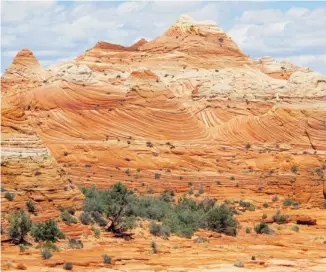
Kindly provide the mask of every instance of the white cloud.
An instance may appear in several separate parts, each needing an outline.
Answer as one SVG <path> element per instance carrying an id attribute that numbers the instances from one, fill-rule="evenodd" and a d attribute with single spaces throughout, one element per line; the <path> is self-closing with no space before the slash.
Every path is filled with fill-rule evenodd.
<path id="1" fill-rule="evenodd" d="M 285 12 L 278 9 L 258 9 L 257 4 L 233 2 L 214 2 L 192 1 L 185 2 L 171 1 L 146 2 L 142 1 L 132 2 L 77 2 L 33 1 L 17 2 L 7 1 L 2 3 L 2 42 L 2 56 L 3 70 L 9 65 L 14 55 L 23 48 L 30 48 L 42 64 L 50 64 L 59 60 L 65 59 L 69 56 L 77 56 L 100 41 L 105 41 L 129 46 L 144 36 L 148 40 L 152 39 L 165 32 L 168 27 L 175 22 L 180 14 L 188 14 L 196 20 L 213 20 L 224 29 L 229 29 L 228 33 L 238 44 L 241 49 L 246 53 L 256 57 L 267 55 L 278 57 L 305 55 L 326 55 L 325 47 L 326 41 L 326 9 L 319 9 L 311 10 L 294 6 Z M 319 61 L 317 57 L 311 64 L 316 68 Z"/>

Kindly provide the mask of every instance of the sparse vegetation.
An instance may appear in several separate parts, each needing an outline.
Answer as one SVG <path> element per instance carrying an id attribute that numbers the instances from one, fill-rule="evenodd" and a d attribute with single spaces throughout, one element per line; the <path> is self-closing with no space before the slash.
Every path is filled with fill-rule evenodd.
<path id="1" fill-rule="evenodd" d="M 34 213 L 35 211 L 35 203 L 33 201 L 29 200 L 26 201 L 26 206 L 28 210 L 30 213 Z"/>
<path id="2" fill-rule="evenodd" d="M 255 232 L 258 234 L 272 234 L 273 232 L 273 231 L 269 226 L 267 223 L 263 222 L 259 223 L 259 224 L 255 226 Z"/>
<path id="3" fill-rule="evenodd" d="M 103 257 L 103 263 L 107 264 L 111 264 L 112 260 L 111 256 L 110 256 L 106 254 L 105 254 L 101 257 Z"/>
<path id="4" fill-rule="evenodd" d="M 292 166 L 291 168 L 291 172 L 295 174 L 297 173 L 297 167 L 296 166 Z"/>
<path id="5" fill-rule="evenodd" d="M 263 214 L 262 218 L 263 220 L 267 218 L 267 215 L 265 214 Z"/>
<path id="6" fill-rule="evenodd" d="M 240 206 L 245 208 L 250 211 L 255 211 L 255 206 L 250 202 L 240 200 L 239 204 Z"/>
<path id="7" fill-rule="evenodd" d="M 69 225 L 71 224 L 75 224 L 77 223 L 77 219 L 70 214 L 67 210 L 65 210 L 61 213 L 61 217 L 63 221 L 64 222 Z"/>
<path id="8" fill-rule="evenodd" d="M 32 226 L 32 222 L 30 218 L 25 212 L 25 211 L 21 209 L 21 210 L 15 212 L 9 216 L 8 220 L 9 224 L 8 231 L 8 236 L 12 239 L 13 243 L 18 244 L 19 244 L 25 241 L 25 237 L 30 230 Z"/>
<path id="9" fill-rule="evenodd" d="M 57 223 L 57 222 L 53 220 L 49 220 L 42 223 L 34 224 L 31 230 L 31 236 L 37 241 L 48 241 L 55 242 L 59 239 L 61 239 L 65 238 L 65 236 L 63 232 L 58 228 Z"/>
<path id="10" fill-rule="evenodd" d="M 279 212 L 281 211 L 277 211 L 277 213 L 273 216 L 273 220 L 274 222 L 279 224 L 286 223 L 288 221 L 288 217 L 287 215 L 283 215 Z"/>
<path id="11" fill-rule="evenodd" d="M 69 239 L 68 244 L 70 248 L 75 249 L 79 249 L 83 248 L 83 244 L 81 240 L 76 239 L 72 238 L 73 239 Z"/>
<path id="12" fill-rule="evenodd" d="M 6 192 L 4 196 L 8 201 L 13 201 L 15 197 L 15 194 L 10 192 Z"/>
<path id="13" fill-rule="evenodd" d="M 246 227 L 246 230 L 245 230 L 247 234 L 251 233 L 251 228 L 250 227 Z"/>
<path id="14" fill-rule="evenodd" d="M 167 226 L 163 226 L 160 224 L 156 224 L 158 223 L 151 222 L 150 227 L 150 233 L 156 236 L 160 236 L 167 237 L 170 235 L 170 231 L 168 227 Z"/>
<path id="15" fill-rule="evenodd" d="M 279 200 L 278 196 L 276 195 L 274 195 L 272 199 L 273 202 L 275 202 Z"/>
<path id="16" fill-rule="evenodd" d="M 70 262 L 68 262 L 64 264 L 63 269 L 66 270 L 72 270 L 73 268 L 73 264 Z"/>
<path id="17" fill-rule="evenodd" d="M 299 227 L 296 225 L 294 225 L 291 229 L 296 232 L 300 231 L 299 230 Z"/>
<path id="18" fill-rule="evenodd" d="M 290 198 L 288 198 L 284 200 L 283 203 L 284 206 L 299 206 L 300 204 L 300 202 Z"/>
<path id="19" fill-rule="evenodd" d="M 214 231 L 224 233 L 228 235 L 237 235 L 238 223 L 233 214 L 233 210 L 229 208 L 226 204 L 216 205 L 215 200 L 207 199 L 199 202 L 183 197 L 178 200 L 176 204 L 173 199 L 174 192 L 168 191 L 163 192 L 160 197 L 146 196 L 137 196 L 126 188 L 123 184 L 119 183 L 107 190 L 96 190 L 93 185 L 90 189 L 82 188 L 86 198 L 84 202 L 84 213 L 88 213 L 92 214 L 96 213 L 100 216 L 108 218 L 110 223 L 106 230 L 120 233 L 133 228 L 133 222 L 136 217 L 146 218 L 160 221 L 160 224 L 152 223 L 150 228 L 152 234 L 166 237 L 169 233 L 174 233 L 181 236 L 190 238 L 198 228 L 210 229 Z"/>
<path id="20" fill-rule="evenodd" d="M 268 208 L 269 207 L 268 203 L 264 203 L 263 206 L 264 208 Z"/>
<path id="21" fill-rule="evenodd" d="M 91 214 L 88 212 L 83 212 L 79 217 L 80 222 L 85 225 L 89 225 L 93 223 L 93 220 Z"/>
<path id="22" fill-rule="evenodd" d="M 47 248 L 43 248 L 41 251 L 41 255 L 43 259 L 50 259 L 53 255 L 51 250 Z"/>
<path id="23" fill-rule="evenodd" d="M 155 179 L 160 179 L 161 175 L 160 173 L 155 173 L 154 175 Z"/>

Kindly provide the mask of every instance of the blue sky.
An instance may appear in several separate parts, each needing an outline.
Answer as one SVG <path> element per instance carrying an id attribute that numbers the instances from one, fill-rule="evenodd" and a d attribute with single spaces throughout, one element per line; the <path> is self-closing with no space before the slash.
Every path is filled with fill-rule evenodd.
<path id="1" fill-rule="evenodd" d="M 17 52 L 23 48 L 28 48 L 33 51 L 35 55 L 43 66 L 75 58 L 85 50 L 95 45 L 97 41 L 105 41 L 126 45 L 130 45 L 142 37 L 152 39 L 160 35 L 183 14 L 188 14 L 196 20 L 212 20 L 232 37 L 244 52 L 255 58 L 263 56 L 271 56 L 279 60 L 288 60 L 298 65 L 303 65 L 311 68 L 326 75 L 326 2 L 294 2 L 246 2 L 242 1 L 224 2 L 186 1 L 180 2 L 121 2 L 37 1 L 3 1 L 1 11 L 1 73 L 9 66 Z"/>

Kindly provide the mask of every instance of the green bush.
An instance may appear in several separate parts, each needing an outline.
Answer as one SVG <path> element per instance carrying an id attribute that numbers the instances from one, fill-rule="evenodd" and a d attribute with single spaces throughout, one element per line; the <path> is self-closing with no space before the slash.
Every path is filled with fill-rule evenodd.
<path id="1" fill-rule="evenodd" d="M 29 200 L 26 202 L 26 206 L 28 210 L 30 213 L 34 213 L 35 211 L 35 203 L 33 201 Z"/>
<path id="2" fill-rule="evenodd" d="M 269 225 L 267 223 L 263 222 L 261 222 L 261 223 L 255 226 L 255 232 L 258 234 L 271 234 L 273 233 L 272 229 L 270 229 Z"/>
<path id="3" fill-rule="evenodd" d="M 172 201 L 174 193 L 170 191 L 163 192 L 159 198 L 152 196 L 137 196 L 131 192 L 122 184 L 118 183 L 108 190 L 96 190 L 94 186 L 89 189 L 83 188 L 82 190 L 86 197 L 84 204 L 84 213 L 88 212 L 95 221 L 101 220 L 105 220 L 103 225 L 106 226 L 108 220 L 111 224 L 107 227 L 107 231 L 122 232 L 134 227 L 134 221 L 136 217 L 145 218 L 160 221 L 160 224 L 154 223 L 151 224 L 151 232 L 155 235 L 162 235 L 166 237 L 169 233 L 174 233 L 181 236 L 190 238 L 198 228 L 211 229 L 231 235 L 235 235 L 237 231 L 237 222 L 233 215 L 233 211 L 224 205 L 218 206 L 215 200 L 209 199 L 205 199 L 199 202 L 184 197 L 175 202 Z M 90 223 L 89 215 L 86 220 L 80 220 L 85 223 Z"/>
<path id="4" fill-rule="evenodd" d="M 209 212 L 208 217 L 208 228 L 217 232 L 226 234 L 227 235 L 236 236 L 239 228 L 239 224 L 237 220 L 233 217 L 233 212 L 227 205 L 223 204 L 221 205 L 216 207 Z"/>
<path id="5" fill-rule="evenodd" d="M 93 222 L 93 220 L 90 212 L 84 212 L 80 214 L 79 219 L 82 224 L 87 225 L 91 225 Z"/>
<path id="6" fill-rule="evenodd" d="M 110 256 L 106 254 L 105 254 L 101 257 L 103 257 L 103 263 L 107 264 L 111 264 L 112 260 L 111 256 Z"/>
<path id="7" fill-rule="evenodd" d="M 50 249 L 46 248 L 45 248 L 41 250 L 41 255 L 43 258 L 44 259 L 50 259 L 53 255 Z"/>
<path id="8" fill-rule="evenodd" d="M 264 203 L 263 206 L 264 208 L 268 208 L 269 207 L 268 203 Z"/>
<path id="9" fill-rule="evenodd" d="M 73 239 L 69 239 L 68 244 L 70 248 L 75 249 L 79 249 L 83 248 L 83 244 L 81 240 L 76 239 L 72 238 Z"/>
<path id="10" fill-rule="evenodd" d="M 63 269 L 66 270 L 72 270 L 73 268 L 73 264 L 70 262 L 68 262 L 64 264 Z"/>
<path id="11" fill-rule="evenodd" d="M 21 209 L 21 210 L 15 212 L 9 216 L 8 221 L 9 222 L 8 233 L 9 236 L 15 244 L 19 244 L 23 242 L 25 237 L 30 230 L 32 226 L 32 222 L 30 218 L 25 212 L 25 211 Z"/>
<path id="12" fill-rule="evenodd" d="M 55 242 L 58 240 L 56 239 L 61 239 L 65 238 L 65 236 L 58 227 L 56 221 L 52 220 L 48 220 L 43 223 L 34 224 L 32 227 L 31 232 L 32 237 L 37 241 L 48 241 Z"/>
<path id="13" fill-rule="evenodd" d="M 291 229 L 296 232 L 300 231 L 299 230 L 299 227 L 296 225 L 291 228 Z"/>
<path id="14" fill-rule="evenodd" d="M 15 196 L 15 194 L 10 192 L 6 192 L 4 196 L 7 200 L 12 201 L 14 200 Z"/>
<path id="15" fill-rule="evenodd" d="M 240 200 L 240 203 L 239 203 L 241 207 L 243 207 L 250 211 L 255 211 L 255 207 L 252 203 Z"/>
<path id="16" fill-rule="evenodd" d="M 263 214 L 262 219 L 266 219 L 267 217 L 267 215 L 265 214 Z"/>
<path id="17" fill-rule="evenodd" d="M 76 218 L 71 215 L 67 210 L 65 210 L 61 213 L 61 217 L 63 221 L 64 222 L 69 225 L 72 224 L 76 224 L 78 222 Z"/>
<path id="18" fill-rule="evenodd" d="M 251 228 L 250 227 L 246 227 L 246 232 L 247 234 L 251 233 Z"/>
<path id="19" fill-rule="evenodd" d="M 98 212 L 97 211 L 93 211 L 92 213 L 91 211 L 91 215 L 93 219 L 98 225 L 103 227 L 107 225 L 108 224 L 107 220 L 104 219 L 102 215 Z"/>
<path id="20" fill-rule="evenodd" d="M 284 200 L 283 203 L 284 206 L 299 206 L 300 204 L 300 202 L 290 198 L 288 198 Z"/>
<path id="21" fill-rule="evenodd" d="M 292 166 L 291 169 L 292 173 L 296 174 L 297 172 L 297 167 L 296 166 Z"/>
<path id="22" fill-rule="evenodd" d="M 162 226 L 161 224 L 157 224 L 153 222 L 151 222 L 150 227 L 150 233 L 156 236 L 160 236 L 167 237 L 170 235 L 170 231 L 168 227 L 166 226 Z"/>
<path id="23" fill-rule="evenodd" d="M 277 213 L 273 216 L 273 220 L 274 222 L 279 224 L 286 223 L 288 221 L 288 217 L 287 215 L 283 215 L 279 212 L 281 211 L 277 211 Z"/>

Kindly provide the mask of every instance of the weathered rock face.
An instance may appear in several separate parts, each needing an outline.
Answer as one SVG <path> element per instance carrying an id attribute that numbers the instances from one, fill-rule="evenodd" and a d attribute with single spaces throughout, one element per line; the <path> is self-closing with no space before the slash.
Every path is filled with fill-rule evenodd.
<path id="1" fill-rule="evenodd" d="M 72 184 L 62 168 L 57 163 L 53 158 L 45 144 L 39 137 L 37 133 L 37 128 L 40 124 L 40 121 L 35 123 L 32 117 L 33 113 L 38 107 L 32 108 L 26 103 L 26 99 L 33 88 L 40 86 L 48 74 L 39 64 L 32 53 L 25 49 L 18 53 L 14 60 L 12 65 L 6 71 L 2 79 L 2 113 L 1 117 L 2 139 L 1 144 L 2 191 L 2 212 L 8 212 L 14 208 L 25 208 L 27 199 L 33 200 L 36 204 L 36 209 L 39 214 L 40 219 L 50 218 L 58 215 L 57 207 L 66 207 L 71 206 L 80 207 L 82 202 L 83 197 L 77 188 Z M 8 191 L 14 193 L 15 197 L 14 201 L 9 201 L 3 197 L 5 193 L 4 191 Z"/>
<path id="2" fill-rule="evenodd" d="M 243 226 L 252 226 L 261 220 L 263 203 L 269 203 L 268 218 L 273 216 L 285 198 L 300 200 L 303 209 L 285 211 L 294 216 L 311 216 L 317 218 L 318 228 L 313 229 L 313 235 L 321 235 L 326 222 L 322 208 L 326 188 L 324 173 L 326 166 L 326 94 L 325 77 L 310 70 L 268 60 L 257 63 L 241 52 L 234 42 L 219 28 L 211 22 L 196 22 L 184 15 L 161 36 L 149 42 L 142 40 L 129 47 L 100 42 L 73 61 L 55 65 L 46 71 L 30 61 L 42 75 L 26 72 L 27 87 L 10 71 L 3 76 L 2 118 L 3 178 L 4 185 L 18 194 L 17 202 L 3 201 L 4 210 L 23 205 L 28 197 L 41 202 L 43 218 L 52 217 L 58 205 L 80 205 L 82 197 L 73 185 L 105 188 L 121 180 L 129 187 L 144 193 L 151 189 L 158 193 L 170 188 L 179 196 L 190 191 L 190 181 L 195 192 L 202 187 L 205 193 L 196 198 L 212 197 L 221 202 L 225 200 L 235 201 L 248 200 L 256 205 L 257 211 L 241 213 L 238 217 Z M 204 246 L 196 245 L 196 261 L 189 259 L 189 267 L 216 264 L 217 245 L 230 244 L 233 250 L 240 244 L 249 249 L 246 254 L 259 254 L 261 246 L 267 245 L 268 254 L 282 258 L 285 250 L 287 259 L 302 260 L 304 250 L 294 252 L 285 246 L 295 239 L 285 231 L 284 235 L 257 239 L 250 237 L 239 238 L 213 237 L 212 249 L 208 254 Z M 130 251 L 130 243 L 118 243 L 115 250 L 127 260 L 134 259 L 127 269 L 153 270 L 153 268 L 182 267 L 190 245 L 175 238 L 185 248 L 174 251 L 169 241 L 161 241 L 167 249 L 179 258 L 170 263 L 169 255 L 156 259 L 150 256 L 146 260 Z M 93 256 L 104 250 L 106 244 L 112 244 L 112 237 L 105 237 L 100 246 L 91 240 L 79 261 L 81 271 L 94 268 Z M 304 229 L 295 236 L 303 243 L 302 248 L 313 250 L 310 265 L 323 254 L 324 247 L 302 238 L 312 229 Z M 132 246 L 135 252 L 147 253 L 148 238 L 141 230 Z M 77 236 L 91 230 L 79 225 L 68 230 Z M 52 265 L 68 259 L 67 255 L 59 253 Z M 240 252 L 227 252 L 226 260 L 233 260 Z M 114 267 L 126 269 L 124 260 Z M 280 201 L 272 202 L 273 195 L 278 195 Z M 260 268 L 258 264 L 252 263 L 251 269 Z M 282 252 L 274 248 L 282 244 Z M 301 263 L 294 266 L 305 269 Z M 271 262 L 267 266 L 278 266 Z M 154 178 L 157 172 L 161 178 Z M 272 239 L 276 244 L 271 247 Z"/>

